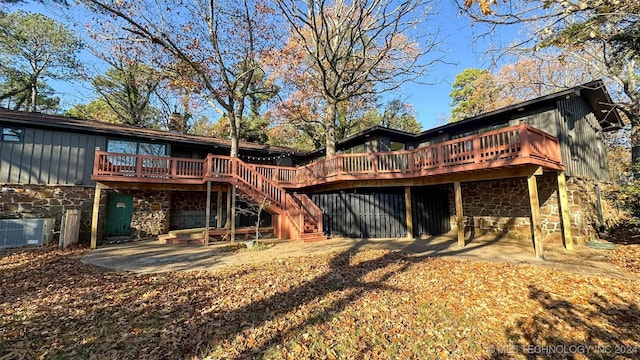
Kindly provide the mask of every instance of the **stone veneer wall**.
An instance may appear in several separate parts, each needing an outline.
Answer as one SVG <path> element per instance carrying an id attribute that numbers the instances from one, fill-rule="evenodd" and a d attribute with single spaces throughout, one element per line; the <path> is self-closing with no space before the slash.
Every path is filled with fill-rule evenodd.
<path id="1" fill-rule="evenodd" d="M 94 187 L 74 186 L 18 185 L 2 185 L 0 193 L 0 219 L 41 218 L 56 218 L 56 231 L 59 231 L 62 217 L 65 210 L 76 209 L 81 210 L 81 219 L 79 241 L 84 242 L 90 242 Z M 171 192 L 165 191 L 148 191 L 118 190 L 119 194 L 133 194 L 133 217 L 131 225 L 132 237 L 140 238 L 169 232 L 171 196 Z M 98 226 L 98 240 L 100 244 L 105 237 L 105 223 L 107 216 L 107 198 L 114 190 L 101 191 L 100 214 Z"/>
<path id="2" fill-rule="evenodd" d="M 170 224 L 172 230 L 177 229 L 182 229 L 204 227 L 206 215 L 206 192 L 184 191 L 177 191 L 172 194 L 171 209 L 171 219 Z M 212 192 L 211 197 L 211 202 L 210 225 L 215 227 L 217 223 L 217 192 Z M 226 197 L 223 195 L 222 208 L 221 210 L 223 225 L 226 220 Z"/>
<path id="3" fill-rule="evenodd" d="M 506 179 L 461 183 L 466 230 L 476 236 L 493 233 L 523 240 L 531 240 L 530 207 L 526 178 L 512 178 Z M 572 236 L 575 242 L 580 243 L 595 237 L 599 226 L 593 181 L 579 178 L 573 177 L 567 180 L 567 187 Z M 557 178 L 555 173 L 547 173 L 537 178 L 539 200 L 540 204 L 542 233 L 544 241 L 562 241 L 561 226 L 557 196 Z M 451 220 L 452 228 L 456 227 L 455 208 L 452 185 L 449 191 L 449 204 L 452 216 Z M 605 223 L 616 214 L 605 211 Z M 603 197 L 603 209 L 609 207 Z"/>
<path id="4" fill-rule="evenodd" d="M 60 230 L 61 221 L 64 211 L 74 209 L 81 210 L 81 219 L 79 240 L 85 242 L 90 241 L 94 190 L 94 187 L 74 186 L 19 185 L 6 184 L 0 187 L 0 219 L 41 218 L 56 218 L 56 231 Z M 104 236 L 105 217 L 100 217 L 98 227 L 99 239 Z M 105 215 L 106 209 L 106 197 L 103 191 L 100 203 L 100 212 Z"/>
<path id="5" fill-rule="evenodd" d="M 133 216 L 131 226 L 131 236 L 141 238 L 168 233 L 170 226 L 171 201 L 172 191 L 154 191 L 120 190 L 118 194 L 129 194 L 133 195 Z"/>

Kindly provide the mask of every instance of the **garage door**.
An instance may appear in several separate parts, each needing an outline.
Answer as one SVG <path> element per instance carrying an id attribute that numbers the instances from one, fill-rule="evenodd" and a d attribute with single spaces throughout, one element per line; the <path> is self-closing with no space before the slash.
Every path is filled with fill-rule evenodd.
<path id="1" fill-rule="evenodd" d="M 438 235 L 446 233 L 451 230 L 449 196 L 449 189 L 442 186 L 427 186 L 412 188 L 412 207 L 414 236 L 429 235 Z"/>
<path id="2" fill-rule="evenodd" d="M 404 193 L 404 189 L 387 189 L 383 192 L 377 192 L 373 190 L 359 189 L 349 192 L 314 194 L 310 197 L 323 211 L 323 224 L 325 233 L 329 235 L 357 238 L 381 238 L 406 237 L 406 231 Z"/>

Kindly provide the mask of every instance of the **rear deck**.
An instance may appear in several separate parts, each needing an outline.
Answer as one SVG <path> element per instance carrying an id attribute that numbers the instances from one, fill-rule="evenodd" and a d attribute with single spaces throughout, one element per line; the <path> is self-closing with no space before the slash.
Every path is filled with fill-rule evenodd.
<path id="1" fill-rule="evenodd" d="M 273 189 L 263 189 L 265 181 L 286 189 L 302 189 L 306 187 L 353 181 L 418 179 L 422 178 L 526 166 L 542 167 L 546 170 L 557 171 L 564 169 L 557 139 L 539 130 L 525 124 L 514 126 L 404 151 L 348 154 L 339 154 L 333 157 L 312 162 L 303 166 L 291 167 L 248 164 L 238 159 L 225 156 L 209 155 L 204 159 L 193 159 L 112 153 L 101 151 L 96 151 L 92 180 L 99 182 L 132 182 L 136 183 L 198 185 L 208 181 L 234 183 L 239 180 L 271 193 Z"/>
<path id="2" fill-rule="evenodd" d="M 303 166 L 289 167 L 245 163 L 240 158 L 210 154 L 204 159 L 198 159 L 113 153 L 96 150 L 92 180 L 97 181 L 96 196 L 99 200 L 100 188 L 141 187 L 170 189 L 174 187 L 200 187 L 204 184 L 225 184 L 244 193 L 256 201 L 267 200 L 277 217 L 274 229 L 277 237 L 303 239 L 305 234 L 315 236 L 322 234 L 322 212 L 304 193 L 345 188 L 397 186 L 405 187 L 407 233 L 412 234 L 411 213 L 411 186 L 452 183 L 454 187 L 459 246 L 464 246 L 464 226 L 460 182 L 505 178 L 526 177 L 530 200 L 536 257 L 542 257 L 538 196 L 535 176 L 547 172 L 557 172 L 559 193 L 566 192 L 561 152 L 558 139 L 524 123 L 522 124 L 403 151 L 342 154 L 329 158 L 317 160 Z M 568 248 L 572 247 L 570 233 L 565 227 L 562 233 Z M 564 203 L 562 214 L 568 224 L 568 210 Z M 97 223 L 98 203 L 94 204 L 94 223 Z M 95 229 L 91 245 L 95 245 Z"/>

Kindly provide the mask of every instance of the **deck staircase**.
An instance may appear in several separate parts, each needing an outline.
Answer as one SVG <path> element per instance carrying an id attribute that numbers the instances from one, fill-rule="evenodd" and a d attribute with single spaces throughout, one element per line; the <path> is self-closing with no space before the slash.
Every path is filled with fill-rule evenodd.
<path id="1" fill-rule="evenodd" d="M 321 211 L 306 194 L 301 194 L 293 193 L 291 196 L 294 201 L 297 205 L 303 211 L 302 216 L 303 217 L 302 224 L 302 230 L 300 233 L 300 240 L 304 242 L 311 242 L 327 240 L 327 236 L 323 233 L 322 222 L 322 213 Z"/>
<path id="2" fill-rule="evenodd" d="M 287 192 L 284 188 L 261 174 L 254 165 L 248 164 L 239 159 L 233 158 L 231 166 L 231 172 L 233 179 L 231 183 L 237 186 L 237 190 L 255 202 L 260 203 L 267 200 L 266 211 L 279 216 L 285 223 L 283 227 L 291 239 L 307 242 L 327 240 L 322 228 L 322 212 L 307 195 Z"/>
<path id="3" fill-rule="evenodd" d="M 248 164 L 237 158 L 223 157 L 210 157 L 206 161 L 203 171 L 205 180 L 209 180 L 228 183 L 236 187 L 237 191 L 247 200 L 256 203 L 265 203 L 264 210 L 270 214 L 279 216 L 280 225 L 274 224 L 274 228 L 278 228 L 280 237 L 307 242 L 326 240 L 322 227 L 322 212 L 307 195 L 288 192 L 274 181 L 270 180 L 257 171 L 254 165 Z M 201 230 L 198 234 L 168 234 L 160 236 L 161 242 L 170 243 L 174 242 L 185 243 L 204 243 L 204 234 Z"/>

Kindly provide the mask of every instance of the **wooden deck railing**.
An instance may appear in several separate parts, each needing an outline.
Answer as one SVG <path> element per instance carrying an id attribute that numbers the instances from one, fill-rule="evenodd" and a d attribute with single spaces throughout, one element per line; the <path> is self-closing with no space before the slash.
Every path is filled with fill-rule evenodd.
<path id="1" fill-rule="evenodd" d="M 96 150 L 93 179 L 99 181 L 128 181 L 170 183 L 201 184 L 207 181 L 238 181 L 268 196 L 269 200 L 278 204 L 286 203 L 286 192 L 282 187 L 298 187 L 344 179 L 370 178 L 375 179 L 427 176 L 454 172 L 495 168 L 512 165 L 535 164 L 557 169 L 563 169 L 558 141 L 552 136 L 525 124 L 514 126 L 404 151 L 372 153 L 340 154 L 299 167 L 288 167 L 248 164 L 239 159 L 226 156 L 208 155 L 206 159 L 194 159 L 110 153 Z"/>
<path id="2" fill-rule="evenodd" d="M 526 124 L 514 126 L 443 142 L 415 149 L 403 151 L 372 153 L 341 154 L 296 168 L 255 165 L 257 171 L 285 186 L 303 186 L 333 181 L 341 177 L 345 179 L 370 178 L 391 178 L 424 176 L 513 165 L 532 163 L 558 169 L 562 169 L 562 160 L 558 141 L 552 136 Z"/>

